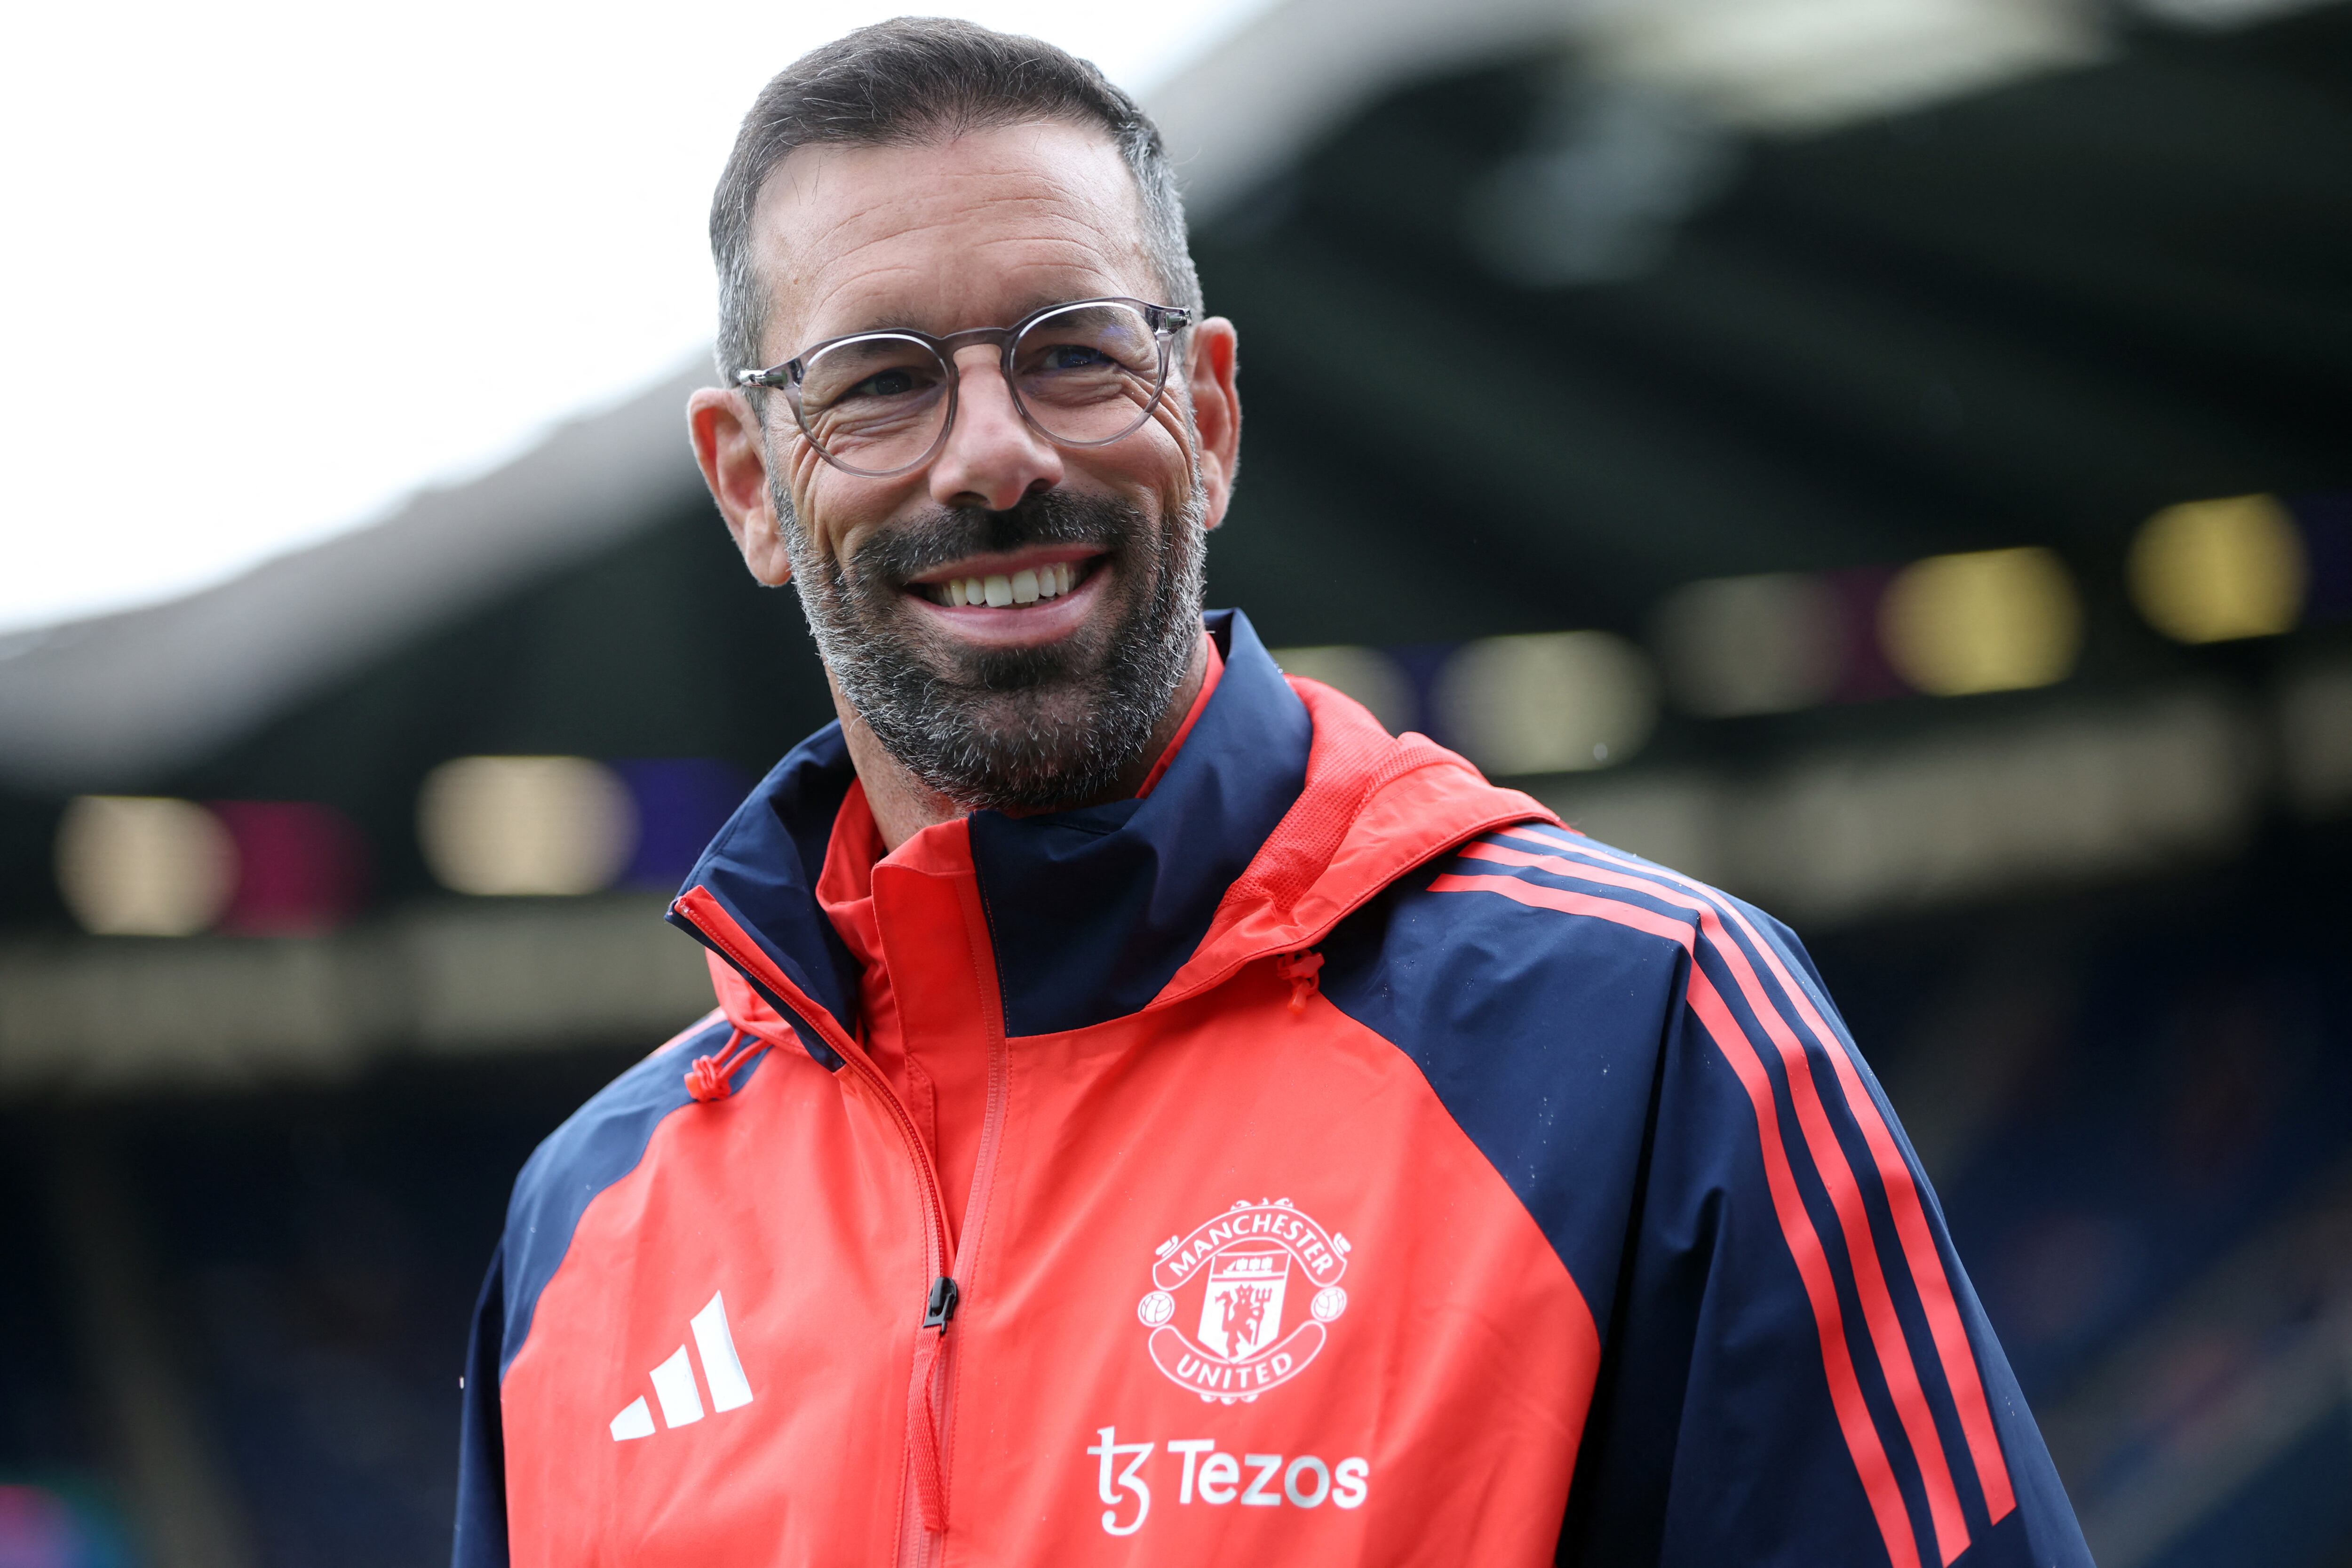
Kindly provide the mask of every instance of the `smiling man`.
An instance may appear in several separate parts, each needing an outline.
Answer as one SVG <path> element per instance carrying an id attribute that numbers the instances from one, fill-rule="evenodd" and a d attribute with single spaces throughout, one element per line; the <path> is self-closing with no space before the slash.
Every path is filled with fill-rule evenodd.
<path id="1" fill-rule="evenodd" d="M 476 1321 L 467 1374 L 456 1562 L 480 1563 L 2084 1563 L 2082 1538 L 1906 1142 L 1792 934 L 1737 900 L 1585 838 L 1421 736 L 1392 737 L 1340 694 L 1281 674 L 1238 612 L 1202 613 L 1204 548 L 1231 500 L 1241 427 L 1234 324 L 1204 315 L 1171 166 L 1149 120 L 1091 68 L 1036 41 L 910 19 L 857 32 L 790 67 L 753 104 L 713 205 L 723 382 L 690 402 L 693 450 L 753 576 L 797 588 L 840 718 L 783 759 L 706 851 L 670 914 L 706 950 L 719 1006 L 567 1121 L 520 1176 Z"/>

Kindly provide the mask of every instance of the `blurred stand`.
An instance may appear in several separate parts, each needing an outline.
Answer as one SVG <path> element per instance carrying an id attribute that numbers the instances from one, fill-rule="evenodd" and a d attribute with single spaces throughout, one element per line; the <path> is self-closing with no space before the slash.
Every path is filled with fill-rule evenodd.
<path id="1" fill-rule="evenodd" d="M 187 1331 L 183 1314 L 173 1310 L 134 1188 L 122 1168 L 117 1134 L 99 1113 L 60 1121 L 52 1131 L 47 1162 L 51 1205 L 70 1317 L 77 1327 L 83 1382 L 102 1408 L 108 1449 L 130 1501 L 144 1561 L 162 1568 L 248 1568 L 257 1561 L 246 1530 L 239 1502 L 208 1438 L 174 1342 Z"/>
<path id="2" fill-rule="evenodd" d="M 2100 1492 L 2084 1525 L 2105 1564 L 2125 1568 L 2150 1561 L 2282 1461 L 2302 1460 L 2294 1481 L 2319 1490 L 2345 1484 L 2325 1428 L 2342 1420 L 2352 1371 L 2352 1172 L 2338 1168 L 2311 1195 L 2200 1274 L 2158 1318 L 2100 1358 L 2072 1396 L 2044 1413 L 2044 1430 L 2064 1475 L 2126 1478 Z M 2291 1492 L 2273 1501 L 2271 1517 L 2252 1526 L 2291 1524 L 2298 1502 Z M 2291 1540 L 2282 1556 L 2298 1555 Z"/>
<path id="3" fill-rule="evenodd" d="M 1464 751 L 1593 834 L 1753 898 L 1799 926 L 1934 1176 L 1959 1245 L 2108 1568 L 2352 1563 L 2352 477 L 2341 410 L 2352 405 L 2352 5 L 2256 0 L 1475 0 L 1448 7 L 1285 0 L 1155 97 L 1190 189 L 1209 300 L 1247 339 L 1246 479 L 1212 551 L 1212 603 L 1244 605 L 1286 665 Z M 755 778 L 832 710 L 792 598 L 751 585 L 700 490 L 677 422 L 696 372 L 573 425 L 502 470 L 178 603 L 0 639 L 0 1561 L 98 1568 L 112 1495 L 153 1563 L 410 1564 L 445 1553 L 462 1338 L 509 1182 L 531 1146 L 601 1081 L 710 1005 L 699 951 L 659 921 L 662 900 Z"/>

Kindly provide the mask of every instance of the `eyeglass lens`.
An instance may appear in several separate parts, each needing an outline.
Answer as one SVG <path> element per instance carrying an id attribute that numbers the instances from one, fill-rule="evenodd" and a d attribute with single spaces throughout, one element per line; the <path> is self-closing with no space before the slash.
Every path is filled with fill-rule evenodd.
<path id="1" fill-rule="evenodd" d="M 1034 426 L 1055 441 L 1072 446 L 1102 446 L 1139 428 L 1159 394 L 1165 372 L 1164 346 L 1142 311 L 1124 304 L 1097 301 L 1054 311 L 1028 324 L 1013 343 L 1011 386 L 1017 404 Z M 797 414 L 806 434 L 826 457 L 848 469 L 873 475 L 898 472 L 928 458 L 943 434 L 949 408 L 950 370 L 938 350 L 919 337 L 884 331 L 845 340 L 811 355 L 797 388 Z"/>

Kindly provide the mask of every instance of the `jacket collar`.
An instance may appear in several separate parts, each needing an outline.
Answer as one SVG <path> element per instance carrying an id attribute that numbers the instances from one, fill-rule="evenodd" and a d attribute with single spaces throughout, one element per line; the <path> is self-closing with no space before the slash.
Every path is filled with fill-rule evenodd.
<path id="1" fill-rule="evenodd" d="M 1467 763 L 1416 735 L 1392 741 L 1363 710 L 1328 689 L 1285 678 L 1238 610 L 1206 616 L 1225 659 L 1224 675 L 1167 772 L 1148 797 L 1022 819 L 985 811 L 968 818 L 970 857 L 985 909 L 1008 1036 L 1085 1027 L 1213 984 L 1254 956 L 1304 947 L 1412 866 L 1500 822 L 1550 816 L 1526 795 L 1488 786 Z M 669 919 L 711 943 L 684 911 L 691 900 L 716 908 L 779 973 L 783 984 L 761 984 L 759 957 L 740 952 L 712 966 L 730 1012 L 747 1029 L 768 1005 L 800 1012 L 803 997 L 831 1016 L 805 1021 L 854 1037 L 857 969 L 814 897 L 835 817 L 854 774 L 837 723 L 796 747 L 755 790 L 703 855 Z"/>
<path id="2" fill-rule="evenodd" d="M 1069 812 L 1018 818 L 982 812 L 971 818 L 971 852 L 988 909 L 1008 1035 L 1022 1036 L 1080 1027 L 1142 1009 L 1160 992 L 1204 935 L 1220 901 L 1304 789 L 1312 730 L 1305 709 L 1238 610 L 1206 618 L 1225 659 L 1224 674 L 1182 746 L 1150 795 Z"/>

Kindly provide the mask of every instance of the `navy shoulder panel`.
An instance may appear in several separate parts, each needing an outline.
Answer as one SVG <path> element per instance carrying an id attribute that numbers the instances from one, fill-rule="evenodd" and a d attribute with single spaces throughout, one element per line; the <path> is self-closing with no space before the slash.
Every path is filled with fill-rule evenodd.
<path id="1" fill-rule="evenodd" d="M 1340 925 L 1324 943 L 1323 991 L 1337 1005 L 1410 1055 L 1457 1122 L 1517 1193 L 1557 1249 L 1605 1334 L 1664 1056 L 1673 1039 L 1689 961 L 1673 937 L 1606 919 L 1551 919 L 1518 898 L 1529 884 L 1489 889 L 1486 878 L 1507 868 L 1475 858 L 1484 847 L 1514 845 L 1507 831 L 1477 840 L 1415 872 Z M 1686 921 L 1681 911 L 1633 899 L 1649 921 Z"/>
<path id="2" fill-rule="evenodd" d="M 1930 1563 L 2084 1563 L 2081 1539 L 1899 1125 L 1791 932 L 1740 900 L 1584 837 L 1523 823 L 1477 839 L 1399 885 L 1327 942 L 1324 988 L 1336 1003 L 1402 1049 L 1550 1238 L 1592 1312 L 1604 1351 L 1563 1536 L 1563 1561 L 1741 1563 L 1767 1561 Z"/>
<path id="3" fill-rule="evenodd" d="M 688 1062 L 725 1047 L 732 1028 L 721 1016 L 634 1065 L 562 1122 L 533 1152 L 514 1184 L 501 1250 L 504 1329 L 497 1371 L 501 1379 L 528 1338 L 539 1297 L 568 1252 L 580 1218 L 594 1197 L 635 1169 L 661 1120 L 693 1102 L 684 1084 Z M 760 1052 L 736 1072 L 731 1083 L 740 1090 L 766 1061 L 769 1053 Z"/>

